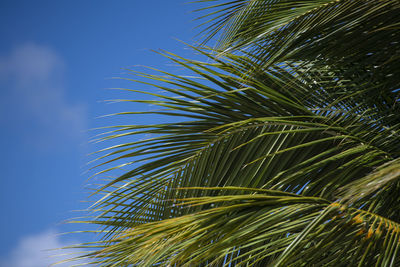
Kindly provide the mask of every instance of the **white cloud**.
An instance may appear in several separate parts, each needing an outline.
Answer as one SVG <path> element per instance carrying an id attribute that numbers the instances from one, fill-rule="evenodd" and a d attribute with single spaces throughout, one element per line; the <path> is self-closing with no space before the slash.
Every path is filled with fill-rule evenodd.
<path id="1" fill-rule="evenodd" d="M 69 259 L 74 256 L 79 255 L 75 253 L 83 253 L 84 251 L 80 249 L 71 249 L 53 250 L 56 249 L 80 243 L 74 241 L 66 242 L 60 239 L 60 237 L 55 230 L 49 230 L 36 235 L 28 236 L 20 240 L 16 248 L 13 249 L 7 258 L 0 260 L 0 267 L 42 267 L 49 266 L 57 262 Z M 64 267 L 71 266 L 75 264 L 81 264 L 88 266 L 87 262 L 82 260 L 80 261 L 66 262 L 55 265 L 55 267 Z"/>
<path id="2" fill-rule="evenodd" d="M 34 81 L 43 81 L 47 82 L 53 79 L 53 76 L 58 69 L 64 67 L 64 64 L 60 57 L 50 48 L 32 43 L 27 43 L 22 45 L 15 47 L 11 53 L 0 61 L 0 74 L 4 77 L 10 76 L 15 79 L 16 79 L 19 84 L 24 84 L 28 85 Z"/>
<path id="3" fill-rule="evenodd" d="M 65 88 L 66 88 L 64 79 L 65 65 L 62 59 L 55 51 L 48 47 L 32 43 L 27 43 L 15 47 L 8 55 L 0 56 L 0 86 L 3 87 L 0 102 L 0 122 L 7 125 L 9 130 L 13 133 L 21 135 L 17 137 L 24 139 L 23 141 L 42 148 L 53 147 L 61 142 L 72 140 L 81 140 L 86 126 L 86 109 L 85 105 L 74 103 L 70 103 L 67 99 Z"/>

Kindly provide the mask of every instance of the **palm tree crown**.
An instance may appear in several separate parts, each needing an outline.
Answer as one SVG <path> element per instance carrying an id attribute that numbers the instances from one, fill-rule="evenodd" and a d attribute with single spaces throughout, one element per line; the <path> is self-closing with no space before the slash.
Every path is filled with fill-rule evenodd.
<path id="1" fill-rule="evenodd" d="M 167 52 L 163 55 L 192 73 L 189 77 L 159 70 L 157 75 L 131 71 L 143 79 L 137 81 L 162 89 L 163 93 L 139 92 L 157 100 L 125 100 L 161 106 L 159 110 L 141 113 L 165 115 L 175 119 L 160 124 L 111 126 L 103 140 L 150 134 L 149 138 L 122 143 L 102 150 L 98 167 L 105 166 L 98 174 L 132 166 L 130 170 L 106 183 L 96 193 L 105 195 L 92 206 L 95 215 L 86 222 L 100 225 L 103 238 L 94 244 L 85 244 L 94 250 L 83 256 L 102 266 L 306 266 L 400 266 L 400 107 L 399 103 L 400 87 L 400 2 L 396 0 L 304 0 L 300 1 L 278 0 L 238 0 L 232 1 L 203 0 L 207 3 L 203 26 L 206 42 L 219 35 L 217 48 L 191 47 L 208 59 L 202 61 L 190 60 Z M 139 113 L 127 112 L 123 115 Z"/>

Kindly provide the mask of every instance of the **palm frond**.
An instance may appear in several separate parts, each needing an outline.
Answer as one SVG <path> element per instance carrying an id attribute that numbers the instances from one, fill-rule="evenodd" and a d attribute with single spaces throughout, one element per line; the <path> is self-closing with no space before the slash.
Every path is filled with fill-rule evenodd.
<path id="1" fill-rule="evenodd" d="M 368 101 L 357 96 L 356 85 L 335 83 L 325 71 L 309 71 L 302 66 L 282 64 L 266 68 L 248 57 L 229 54 L 224 58 L 217 58 L 203 49 L 196 50 L 213 59 L 213 63 L 193 61 L 170 54 L 165 56 L 198 75 L 198 79 L 182 77 L 162 71 L 157 75 L 132 72 L 149 80 L 144 82 L 164 90 L 166 94 L 150 94 L 160 99 L 144 101 L 161 107 L 155 114 L 183 117 L 182 121 L 151 125 L 113 126 L 101 140 L 105 141 L 150 133 L 150 138 L 118 145 L 103 149 L 97 167 L 108 166 L 96 174 L 102 175 L 127 166 L 134 166 L 130 170 L 107 183 L 97 191 L 104 196 L 92 206 L 95 215 L 87 221 L 104 227 L 104 243 L 100 243 L 93 254 L 87 255 L 103 266 L 123 265 L 131 261 L 136 264 L 167 262 L 179 265 L 191 253 L 190 262 L 239 262 L 245 259 L 250 263 L 258 259 L 262 262 L 297 262 L 286 250 L 309 224 L 328 209 L 330 203 L 341 200 L 338 190 L 365 180 L 365 176 L 379 166 L 399 157 L 399 114 L 391 113 L 391 123 L 375 110 L 368 108 Z M 259 244 L 270 243 L 275 246 L 251 249 L 239 244 L 220 250 L 215 249 L 216 254 L 206 259 L 194 241 L 173 243 L 187 235 L 196 240 L 196 233 L 192 236 L 189 229 L 198 234 L 200 221 L 215 217 L 227 201 L 243 201 L 230 196 L 228 188 L 222 191 L 218 187 L 248 187 L 267 192 L 269 198 L 275 192 L 276 204 L 286 198 L 295 198 L 297 203 L 289 208 L 290 214 L 275 215 L 284 223 L 295 210 L 301 210 L 296 224 L 284 225 L 285 234 L 280 239 L 267 234 Z M 324 219 L 319 225 L 322 236 L 331 236 L 336 226 Z M 282 212 L 286 205 L 270 207 L 269 203 L 262 212 L 263 216 Z M 360 257 L 354 251 L 348 252 L 327 250 L 320 255 L 335 253 L 344 257 Z M 335 87 L 352 91 L 355 97 L 332 95 Z M 154 228 L 155 233 L 148 240 L 161 239 L 150 246 L 142 232 Z M 255 196 L 246 196 L 249 210 L 259 215 L 257 204 L 252 208 Z M 377 197 L 375 202 L 368 203 L 367 210 L 384 204 Z M 353 210 L 344 220 L 362 211 L 360 205 L 355 205 Z M 353 247 L 353 242 L 364 244 L 359 237 L 345 244 Z M 191 249 L 182 254 L 177 253 L 187 244 Z M 258 227 L 269 222 L 267 216 L 259 221 Z M 116 115 L 138 115 L 138 112 L 125 112 Z M 308 84 L 307 79 L 318 80 L 318 85 Z M 245 75 L 248 68 L 260 70 Z M 379 247 L 373 246 L 370 253 L 377 253 Z M 309 206 L 316 198 L 319 204 L 314 207 Z M 164 234 L 178 237 L 160 238 Z M 309 216 L 302 217 L 303 212 L 310 212 Z M 365 258 L 371 263 L 377 258 Z M 188 225 L 175 224 L 181 220 Z M 329 218 L 336 216 L 329 210 Z M 133 260 L 135 253 L 141 260 Z M 304 257 L 310 256 L 309 252 L 305 250 Z M 235 224 L 235 215 L 229 219 Z M 232 208 L 226 206 L 225 213 Z M 254 216 L 249 213 L 242 217 Z M 126 91 L 134 93 L 138 90 Z"/>
<path id="2" fill-rule="evenodd" d="M 220 53 L 244 50 L 253 52 L 249 55 L 267 66 L 289 61 L 307 66 L 311 63 L 318 66 L 316 72 L 326 67 L 331 72 L 335 72 L 335 77 L 346 83 L 368 84 L 371 90 L 365 96 L 370 99 L 371 104 L 376 103 L 382 112 L 393 107 L 399 98 L 400 77 L 399 68 L 400 36 L 398 32 L 400 5 L 397 0 L 376 1 L 372 0 L 351 0 L 331 1 L 327 0 L 311 1 L 281 1 L 255 0 L 223 1 L 222 5 L 215 0 L 217 4 L 207 6 L 205 10 L 215 10 L 207 15 L 211 18 L 205 22 L 206 30 L 210 37 L 220 33 Z"/>
<path id="3" fill-rule="evenodd" d="M 400 191 L 399 170 L 400 146 L 399 63 L 400 41 L 398 32 L 400 3 L 393 0 L 288 1 L 244 0 L 221 2 L 206 0 L 198 2 L 217 3 L 205 9 L 210 12 L 204 25 L 211 38 L 222 31 L 221 51 L 204 47 L 191 48 L 207 59 L 203 61 L 190 60 L 167 52 L 160 53 L 184 69 L 185 76 L 150 68 L 151 74 L 131 70 L 134 77 L 125 79 L 158 89 L 163 92 L 150 92 L 133 89 L 123 89 L 132 99 L 118 99 L 114 101 L 154 105 L 157 109 L 150 111 L 121 112 L 113 115 L 130 117 L 150 114 L 165 117 L 165 122 L 143 125 L 117 125 L 108 127 L 98 141 L 121 141 L 117 144 L 100 150 L 94 166 L 97 175 L 110 175 L 128 169 L 95 189 L 100 198 L 90 207 L 94 214 L 82 222 L 99 225 L 103 234 L 101 241 L 85 245 L 94 251 L 83 256 L 102 266 L 124 266 L 130 264 L 141 266 L 163 265 L 170 266 L 244 265 L 261 266 L 373 266 L 395 266 L 400 264 L 398 253 L 400 241 Z M 137 98 L 137 93 L 145 95 L 149 99 Z"/>
<path id="4" fill-rule="evenodd" d="M 252 265 L 297 266 L 302 263 L 318 264 L 350 266 L 355 263 L 369 265 L 390 263 L 394 265 L 400 263 L 397 255 L 400 239 L 400 225 L 378 215 L 351 208 L 316 197 L 308 197 L 275 191 L 236 187 L 226 188 L 185 188 L 189 190 L 203 189 L 205 192 L 224 191 L 229 194 L 215 195 L 184 199 L 180 206 L 202 206 L 206 209 L 183 216 L 141 225 L 122 232 L 112 240 L 98 244 L 103 248 L 90 255 L 104 266 L 125 266 L 130 264 L 144 266 L 160 265 L 181 266 L 192 266 L 200 264 L 207 266 L 229 266 L 233 263 L 239 265 L 248 264 Z"/>
<path id="5" fill-rule="evenodd" d="M 322 55 L 328 58 L 336 58 L 354 56 L 352 63 L 366 61 L 365 57 L 367 53 L 377 52 L 381 48 L 398 50 L 398 44 L 390 42 L 398 38 L 395 33 L 398 22 L 397 12 L 400 7 L 398 1 L 394 0 L 375 1 L 371 0 L 341 1 L 324 0 L 312 1 L 294 1 L 280 0 L 276 1 L 260 0 L 243 0 L 227 1 L 213 0 L 196 2 L 217 2 L 213 5 L 209 5 L 203 9 L 211 11 L 205 17 L 209 18 L 204 24 L 209 35 L 208 39 L 220 33 L 220 45 L 223 50 L 229 51 L 250 46 L 260 53 L 270 58 L 277 58 L 271 62 L 279 62 L 290 59 L 314 60 L 316 55 Z M 387 54 L 385 58 L 394 58 L 392 54 L 388 54 L 380 51 L 379 55 Z M 394 34 L 390 40 L 379 38 L 387 35 Z M 373 59 L 379 56 L 373 53 Z M 371 62 L 371 57 L 366 58 Z"/>
<path id="6" fill-rule="evenodd" d="M 377 191 L 386 190 L 390 187 L 399 182 L 400 176 L 400 159 L 397 159 L 386 163 L 379 167 L 370 174 L 365 177 L 354 182 L 341 189 L 342 201 L 354 202 L 360 199 L 369 197 L 373 194 L 377 194 Z"/>

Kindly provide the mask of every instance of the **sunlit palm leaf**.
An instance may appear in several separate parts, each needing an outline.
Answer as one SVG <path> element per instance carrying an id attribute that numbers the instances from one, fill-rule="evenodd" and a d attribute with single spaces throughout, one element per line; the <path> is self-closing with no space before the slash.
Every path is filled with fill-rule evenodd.
<path id="1" fill-rule="evenodd" d="M 394 29 L 398 19 L 399 3 L 394 1 L 249 1 L 239 0 L 216 6 L 222 20 L 210 28 L 214 34 L 222 26 L 227 28 L 222 40 L 228 50 L 216 51 L 205 48 L 192 48 L 207 58 L 203 61 L 194 61 L 165 52 L 164 56 L 193 74 L 183 76 L 150 68 L 153 74 L 131 71 L 136 77 L 130 80 L 161 89 L 158 93 L 127 89 L 127 93 L 148 95 L 149 100 L 119 99 L 115 101 L 150 104 L 161 108 L 151 111 L 113 114 L 119 116 L 153 114 L 174 118 L 161 124 L 112 126 L 98 141 L 135 139 L 99 151 L 96 175 L 107 175 L 128 167 L 126 172 L 100 186 L 95 192 L 102 196 L 92 207 L 94 215 L 85 222 L 102 226 L 103 241 L 93 243 L 94 251 L 86 256 L 102 266 L 124 266 L 128 264 L 147 266 L 154 264 L 182 266 L 234 264 L 296 266 L 312 265 L 345 266 L 399 265 L 400 183 L 398 179 L 400 148 L 400 119 L 398 62 L 399 41 Z M 239 50 L 249 45 L 254 50 Z M 145 134 L 151 137 L 137 140 Z M 344 47 L 335 48 L 339 41 Z"/>
<path id="2" fill-rule="evenodd" d="M 222 190 L 229 194 L 221 196 L 205 196 L 197 198 L 186 198 L 182 204 L 184 206 L 208 206 L 208 209 L 179 217 L 141 225 L 123 232 L 108 244 L 98 243 L 103 248 L 91 255 L 105 266 L 119 265 L 124 266 L 130 264 L 145 266 L 156 264 L 183 266 L 190 266 L 200 264 L 208 265 L 251 264 L 282 266 L 297 266 L 302 263 L 315 264 L 323 263 L 332 266 L 352 266 L 353 263 L 371 265 L 381 263 L 398 264 L 400 259 L 396 257 L 400 241 L 399 224 L 371 213 L 345 207 L 320 198 L 303 196 L 274 191 L 232 187 L 230 188 L 196 188 L 206 192 Z"/>
<path id="3" fill-rule="evenodd" d="M 164 73 L 160 76 L 140 74 L 156 81 L 162 81 L 166 85 L 154 85 L 184 98 L 158 95 L 163 100 L 151 100 L 152 104 L 169 107 L 163 111 L 155 111 L 155 113 L 174 113 L 192 119 L 187 121 L 145 126 L 122 126 L 108 133 L 105 140 L 145 133 L 155 134 L 154 138 L 114 146 L 101 152 L 108 152 L 106 164 L 122 159 L 131 166 L 137 157 L 139 162 L 148 158 L 146 162 L 107 184 L 108 193 L 92 207 L 100 214 L 90 222 L 108 226 L 107 239 L 121 235 L 125 229 L 135 229 L 140 225 L 201 212 L 202 207 L 181 207 L 181 203 L 191 198 L 204 196 L 208 192 L 201 189 L 191 190 L 175 190 L 180 187 L 204 187 L 239 186 L 280 190 L 284 192 L 301 193 L 305 196 L 318 196 L 330 201 L 341 200 L 336 197 L 337 190 L 363 177 L 375 167 L 398 156 L 398 139 L 392 128 L 386 128 L 379 124 L 374 111 L 365 109 L 362 113 L 352 107 L 344 109 L 340 106 L 348 101 L 345 95 L 342 99 L 336 98 L 336 103 L 327 101 L 329 90 L 312 90 L 298 74 L 302 69 L 293 70 L 284 65 L 243 76 L 242 67 L 257 64 L 247 58 L 230 55 L 228 59 L 211 64 L 178 58 L 171 58 L 177 63 L 190 69 L 203 78 L 196 81 Z M 307 76 L 320 80 L 326 77 L 315 72 L 307 72 Z M 234 257 L 240 257 L 246 250 L 237 251 L 233 254 L 228 250 L 223 251 Z M 113 249 L 123 248 L 126 244 L 117 242 Z M 166 247 L 171 253 L 177 249 L 170 244 Z M 104 262 L 118 262 L 114 256 Z M 269 257 L 283 251 L 277 248 Z M 221 194 L 219 190 L 214 190 L 213 196 Z M 304 101 L 308 92 L 310 102 Z M 291 242 L 282 240 L 285 247 Z M 156 262 L 163 257 L 149 260 Z M 100 173 L 112 171 L 112 167 Z M 146 244 L 137 245 L 146 249 Z M 205 257 L 199 251 L 199 258 Z M 290 89 L 298 93 L 290 94 Z M 215 255 L 219 260 L 221 255 Z"/>

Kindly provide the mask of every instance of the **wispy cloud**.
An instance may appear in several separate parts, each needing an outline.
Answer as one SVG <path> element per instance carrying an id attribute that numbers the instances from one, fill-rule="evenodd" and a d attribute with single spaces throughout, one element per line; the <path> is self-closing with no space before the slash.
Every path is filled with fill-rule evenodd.
<path id="1" fill-rule="evenodd" d="M 15 47 L 8 55 L 2 57 L 0 64 L 0 77 L 5 78 L 5 77 L 12 78 L 20 85 L 30 86 L 32 82 L 44 81 L 45 82 L 54 81 L 54 74 L 60 71 L 61 68 L 64 68 L 64 64 L 62 60 L 51 48 L 33 43 L 26 43 Z"/>
<path id="2" fill-rule="evenodd" d="M 52 147 L 58 143 L 82 138 L 84 130 L 86 129 L 86 110 L 85 105 L 81 104 L 73 103 L 67 99 L 65 81 L 64 83 L 65 64 L 61 57 L 52 49 L 49 47 L 32 43 L 26 43 L 15 47 L 8 55 L 0 55 L 0 84 L 3 96 L 0 102 L 1 105 L 0 122 L 5 123 L 11 131 L 24 141 L 40 147 Z"/>
<path id="3" fill-rule="evenodd" d="M 18 244 L 5 259 L 0 259 L 0 267 L 42 267 L 49 266 L 57 262 L 69 259 L 85 251 L 77 249 L 71 249 L 53 250 L 55 249 L 69 246 L 79 243 L 74 241 L 66 242 L 62 240 L 55 230 L 48 230 L 44 232 L 36 235 L 28 236 L 20 240 Z M 55 267 L 66 267 L 76 264 L 83 264 L 84 266 L 88 266 L 87 262 L 80 260 L 81 261 L 66 262 L 55 265 Z"/>

